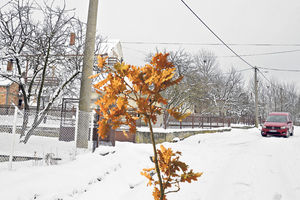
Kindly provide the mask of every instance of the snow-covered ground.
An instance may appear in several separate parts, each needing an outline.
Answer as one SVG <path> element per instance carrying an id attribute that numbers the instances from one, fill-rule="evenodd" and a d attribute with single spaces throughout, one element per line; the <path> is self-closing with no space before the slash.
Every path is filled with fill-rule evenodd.
<path id="1" fill-rule="evenodd" d="M 168 194 L 168 200 L 275 200 L 300 200 L 300 127 L 295 127 L 295 135 L 289 138 L 261 137 L 259 129 L 234 129 L 230 132 L 210 134 L 200 134 L 186 139 L 177 143 L 164 143 L 165 146 L 182 152 L 182 158 L 195 172 L 204 172 L 197 182 L 182 184 L 181 189 L 178 193 Z M 95 153 L 81 153 L 75 160 L 51 166 L 36 166 L 17 168 L 12 171 L 0 169 L 0 200 L 30 200 L 34 199 L 41 200 L 93 200 L 97 199 L 110 200 L 122 200 L 127 199 L 136 200 L 140 199 L 147 200 L 152 200 L 152 188 L 146 186 L 146 179 L 140 175 L 140 170 L 153 166 L 149 158 L 152 154 L 151 144 L 137 144 L 116 142 L 116 147 L 99 147 Z M 107 151 L 111 153 L 104 156 Z"/>

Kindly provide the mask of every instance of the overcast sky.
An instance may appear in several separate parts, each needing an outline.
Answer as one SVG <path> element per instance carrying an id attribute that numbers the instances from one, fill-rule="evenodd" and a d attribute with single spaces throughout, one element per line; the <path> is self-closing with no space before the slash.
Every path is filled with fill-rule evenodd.
<path id="1" fill-rule="evenodd" d="M 144 59 L 146 54 L 155 50 L 155 48 L 173 50 L 184 49 L 189 52 L 195 53 L 202 49 L 204 49 L 214 52 L 218 58 L 222 70 L 226 71 L 232 66 L 239 70 L 246 69 L 250 67 L 237 58 L 227 57 L 233 55 L 230 51 L 223 46 L 195 45 L 176 45 L 138 44 L 129 44 L 125 42 L 176 43 L 220 43 L 196 18 L 183 4 L 180 0 L 99 0 L 97 28 L 98 33 L 111 39 L 118 39 L 122 42 L 124 58 L 127 63 L 139 65 L 144 64 Z M 255 44 L 259 43 L 276 44 L 291 44 L 291 46 L 231 46 L 238 54 L 242 55 L 299 50 L 299 51 L 279 54 L 244 57 L 251 65 L 259 67 L 286 69 L 296 69 L 300 70 L 300 0 L 200 0 L 184 0 L 226 43 L 243 44 Z M 269 80 L 273 78 L 287 82 L 295 82 L 300 92 L 300 72 L 278 72 L 269 70 L 265 75 Z M 88 0 L 66 0 L 67 4 L 69 8 L 76 8 L 76 13 L 82 20 L 86 22 L 88 7 Z M 245 78 L 253 77 L 253 70 L 242 72 Z M 0 5 L 3 5 L 6 0 L 1 0 Z"/>

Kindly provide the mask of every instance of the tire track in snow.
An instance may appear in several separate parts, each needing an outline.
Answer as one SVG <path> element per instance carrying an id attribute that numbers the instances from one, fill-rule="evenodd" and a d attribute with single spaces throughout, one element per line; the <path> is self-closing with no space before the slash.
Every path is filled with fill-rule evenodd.
<path id="1" fill-rule="evenodd" d="M 111 167 L 101 175 L 91 180 L 87 183 L 83 184 L 82 186 L 83 187 L 75 188 L 70 192 L 65 193 L 67 194 L 51 195 L 46 195 L 34 194 L 34 196 L 29 200 L 66 200 L 77 199 L 77 197 L 89 191 L 89 188 L 98 183 L 106 179 L 107 177 L 108 176 L 115 172 L 116 172 L 121 168 L 121 164 L 120 163 L 116 165 Z"/>
<path id="2" fill-rule="evenodd" d="M 226 153 L 222 156 L 226 157 L 221 165 L 212 176 L 207 178 L 214 180 L 214 182 L 210 181 L 210 185 L 207 192 L 205 199 L 220 199 L 224 200 L 229 199 L 237 199 L 241 200 L 246 199 L 248 200 L 253 199 L 289 199 L 293 200 L 299 198 L 299 190 L 296 189 L 297 187 L 293 174 L 300 174 L 295 171 L 296 167 L 292 165 L 300 162 L 292 162 L 296 157 L 294 153 L 295 148 L 290 144 L 293 138 L 263 138 L 258 135 L 253 136 L 253 133 L 250 139 L 241 135 L 236 135 L 236 138 L 233 137 L 227 138 L 231 141 L 224 141 L 226 145 L 221 145 Z M 219 191 L 215 191 L 217 187 Z"/>

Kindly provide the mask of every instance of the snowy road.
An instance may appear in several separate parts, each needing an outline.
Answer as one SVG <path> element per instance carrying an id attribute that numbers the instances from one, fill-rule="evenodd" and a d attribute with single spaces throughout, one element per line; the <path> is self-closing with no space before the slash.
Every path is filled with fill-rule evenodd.
<path id="1" fill-rule="evenodd" d="M 183 159 L 195 171 L 204 172 L 203 176 L 198 181 L 191 184 L 183 184 L 180 191 L 175 194 L 169 194 L 168 200 L 300 200 L 300 127 L 295 127 L 295 135 L 289 138 L 261 137 L 258 129 L 234 129 L 230 132 L 211 134 L 201 134 L 186 139 L 178 143 L 164 143 L 166 147 L 171 147 L 183 153 Z M 38 166 L 16 170 L 12 172 L 0 171 L 0 199 L 17 200 L 29 200 L 33 199 L 42 200 L 93 200 L 97 199 L 122 200 L 127 199 L 136 200 L 140 199 L 151 200 L 151 188 L 146 187 L 146 179 L 139 174 L 142 168 L 152 167 L 149 157 L 152 150 L 150 145 L 145 144 L 118 143 L 115 148 L 100 147 L 95 154 L 90 153 L 82 155 L 75 161 L 56 166 Z M 98 155 L 104 151 L 116 152 L 105 156 Z"/>
<path id="2" fill-rule="evenodd" d="M 244 131 L 234 130 L 232 135 L 223 139 L 209 140 L 210 144 L 216 146 L 215 152 L 208 153 L 212 156 L 210 162 L 214 161 L 218 167 L 214 167 L 208 166 L 207 173 L 207 183 L 204 187 L 206 188 L 200 196 L 204 195 L 202 199 L 251 199 L 270 199 L 274 200 L 285 199 L 295 200 L 300 199 L 300 137 L 296 134 L 300 130 L 297 128 L 295 132 L 295 136 L 287 139 L 272 137 L 264 138 L 257 134 L 252 130 Z"/>

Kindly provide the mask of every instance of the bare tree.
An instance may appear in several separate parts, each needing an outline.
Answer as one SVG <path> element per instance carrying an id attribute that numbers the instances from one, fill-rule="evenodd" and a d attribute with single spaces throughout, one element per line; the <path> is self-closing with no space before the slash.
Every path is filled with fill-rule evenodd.
<path id="1" fill-rule="evenodd" d="M 175 73 L 176 78 L 182 76 L 183 80 L 177 85 L 172 86 L 165 90 L 162 94 L 167 100 L 168 98 L 168 104 L 166 105 L 166 109 L 177 108 L 181 111 L 180 112 L 184 113 L 192 109 L 193 109 L 193 105 L 191 103 L 192 92 L 189 87 L 188 85 L 189 77 L 190 72 L 191 74 L 192 66 L 191 68 L 192 60 L 192 56 L 188 53 L 185 50 L 181 49 L 174 51 L 169 51 L 165 49 L 161 51 L 157 49 L 155 53 L 161 52 L 166 53 L 168 52 L 169 54 L 168 58 L 170 62 L 172 62 L 176 68 L 176 75 Z M 167 111 L 164 114 L 164 125 L 166 126 L 170 118 L 170 116 Z M 149 55 L 145 58 L 146 62 L 149 62 L 152 57 L 153 57 L 154 53 L 149 53 Z"/>
<path id="2" fill-rule="evenodd" d="M 85 37 L 84 32 L 85 24 L 76 19 L 72 13 L 67 9 L 65 4 L 61 7 L 55 7 L 54 1 L 49 3 L 39 4 L 32 0 L 12 0 L 6 5 L 7 9 L 0 11 L 0 47 L 5 60 L 9 60 L 13 61 L 15 67 L 14 72 L 3 76 L 15 82 L 19 85 L 20 91 L 23 97 L 24 111 L 24 116 L 21 136 L 21 141 L 26 143 L 32 134 L 34 129 L 38 126 L 47 114 L 49 110 L 62 93 L 75 90 L 70 85 L 71 81 L 77 81 L 81 71 L 84 42 Z M 27 131 L 28 119 L 28 112 L 30 112 L 30 106 L 35 100 L 35 113 L 34 122 Z M 76 38 L 76 43 L 70 47 L 70 34 L 75 32 Z M 47 97 L 46 105 L 43 105 L 45 97 Z M 38 11 L 39 19 L 34 18 Z M 98 36 L 98 45 L 101 40 Z"/>
<path id="3" fill-rule="evenodd" d="M 193 60 L 192 69 L 189 74 L 188 79 L 188 84 L 191 89 L 192 93 L 192 101 L 194 105 L 195 109 L 197 113 L 205 114 L 212 113 L 214 109 L 212 102 L 209 95 L 212 90 L 212 88 L 216 87 L 216 82 L 220 74 L 218 66 L 217 58 L 212 51 L 202 50 L 193 56 Z"/>
<path id="4" fill-rule="evenodd" d="M 243 84 L 241 74 L 234 69 L 233 66 L 229 72 L 224 74 L 220 74 L 217 79 L 214 86 L 211 91 L 209 95 L 213 103 L 213 104 L 217 109 L 217 111 L 220 116 L 225 116 L 228 111 L 232 111 L 235 110 L 235 107 L 239 97 L 244 93 L 242 86 Z"/>

